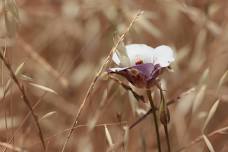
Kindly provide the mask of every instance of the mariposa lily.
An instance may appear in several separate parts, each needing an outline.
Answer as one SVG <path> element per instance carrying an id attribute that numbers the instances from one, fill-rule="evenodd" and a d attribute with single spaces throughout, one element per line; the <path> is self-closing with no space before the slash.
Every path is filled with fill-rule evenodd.
<path id="1" fill-rule="evenodd" d="M 117 64 L 118 67 L 108 69 L 108 73 L 112 74 L 113 73 L 120 75 L 126 78 L 130 83 L 139 88 L 149 88 L 153 86 L 155 84 L 158 77 L 165 68 L 169 67 L 171 63 L 175 60 L 173 51 L 169 46 L 163 45 L 153 48 L 147 45 L 143 44 L 130 44 L 125 46 L 125 52 L 119 52 L 118 50 L 114 53 L 112 57 L 113 61 Z"/>

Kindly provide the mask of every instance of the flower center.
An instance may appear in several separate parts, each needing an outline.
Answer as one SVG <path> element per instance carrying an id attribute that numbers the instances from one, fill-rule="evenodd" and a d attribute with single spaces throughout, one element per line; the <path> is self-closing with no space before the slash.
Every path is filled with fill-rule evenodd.
<path id="1" fill-rule="evenodd" d="M 143 64 L 143 60 L 138 57 L 136 57 L 135 63 L 136 65 Z"/>

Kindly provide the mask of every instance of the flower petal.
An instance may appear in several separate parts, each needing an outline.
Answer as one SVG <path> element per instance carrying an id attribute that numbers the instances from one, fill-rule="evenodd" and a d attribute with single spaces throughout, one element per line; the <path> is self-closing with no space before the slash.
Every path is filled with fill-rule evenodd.
<path id="1" fill-rule="evenodd" d="M 156 78 L 157 78 L 160 73 L 161 68 L 159 65 L 155 65 L 151 63 L 147 63 L 145 64 L 141 64 L 130 67 L 124 68 L 112 68 L 107 71 L 110 73 L 115 73 L 120 75 L 124 77 L 131 83 L 136 86 L 140 88 L 150 87 L 154 82 Z"/>
<path id="2" fill-rule="evenodd" d="M 135 65 L 138 59 L 142 60 L 143 63 L 151 63 L 151 55 L 152 57 L 155 53 L 153 48 L 144 44 L 129 44 L 131 45 L 127 45 L 126 48 L 127 54 L 130 60 L 131 66 Z"/>
<path id="3" fill-rule="evenodd" d="M 128 69 L 128 67 L 124 68 L 110 68 L 106 71 L 109 73 L 117 73 L 124 70 Z"/>
<path id="4" fill-rule="evenodd" d="M 144 44 L 130 44 L 125 46 L 126 48 L 126 52 L 127 56 L 119 56 L 118 50 L 113 54 L 112 58 L 115 63 L 120 66 L 133 66 L 139 63 L 153 63 L 154 65 L 158 64 L 162 67 L 166 67 L 170 65 L 170 63 L 174 61 L 174 55 L 173 51 L 169 46 L 163 45 L 156 47 L 155 49 L 151 47 Z M 130 64 L 129 62 L 130 59 Z"/>
<path id="5" fill-rule="evenodd" d="M 162 46 L 159 46 L 154 49 L 155 53 L 155 54 L 152 60 L 154 61 L 154 64 L 158 64 L 162 67 L 166 67 L 170 65 L 170 63 L 174 61 L 175 59 L 174 60 L 174 55 L 173 50 L 169 47 L 165 45 L 160 45 Z"/>

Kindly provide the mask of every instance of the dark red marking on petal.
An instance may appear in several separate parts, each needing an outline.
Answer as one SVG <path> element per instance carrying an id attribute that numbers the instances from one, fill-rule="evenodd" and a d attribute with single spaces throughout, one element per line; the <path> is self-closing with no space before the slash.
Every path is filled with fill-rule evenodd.
<path id="1" fill-rule="evenodd" d="M 143 60 L 139 59 L 140 58 L 137 58 L 135 63 L 136 65 L 143 64 Z"/>

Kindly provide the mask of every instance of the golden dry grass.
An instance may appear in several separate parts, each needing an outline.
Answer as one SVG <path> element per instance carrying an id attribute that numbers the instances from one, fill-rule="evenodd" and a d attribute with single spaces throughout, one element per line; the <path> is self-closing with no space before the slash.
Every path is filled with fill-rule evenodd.
<path id="1" fill-rule="evenodd" d="M 40 140 L 41 136 L 37 128 L 38 123 L 41 128 L 47 151 L 61 151 L 65 142 L 69 139 L 64 151 L 88 152 L 93 151 L 101 152 L 106 151 L 123 151 L 136 152 L 156 151 L 157 148 L 152 116 L 148 116 L 131 130 L 126 129 L 126 126 L 130 126 L 148 110 L 148 103 L 137 102 L 132 94 L 115 81 L 108 79 L 102 72 L 94 84 L 94 88 L 90 91 L 90 95 L 86 101 L 74 127 L 72 135 L 68 138 L 69 133 L 81 105 L 85 99 L 88 90 L 99 70 L 104 65 L 103 72 L 109 65 L 104 64 L 106 58 L 116 43 L 113 39 L 117 33 L 124 34 L 138 11 L 145 12 L 135 20 L 133 25 L 124 37 L 124 43 L 144 43 L 154 47 L 163 44 L 169 45 L 175 50 L 176 60 L 173 66 L 174 72 L 163 73 L 163 81 L 167 100 L 172 102 L 169 106 L 171 119 L 168 127 L 170 136 L 171 148 L 173 152 L 181 151 L 208 151 L 224 152 L 228 151 L 228 120 L 227 116 L 228 100 L 228 25 L 228 4 L 227 0 L 141 0 L 137 1 L 125 0 L 63 0 L 16 0 L 16 6 L 13 0 L 2 0 L 0 11 L 0 38 L 1 54 L 5 54 L 4 58 L 9 64 L 20 85 L 16 84 L 12 74 L 2 60 L 0 67 L 1 74 L 0 93 L 0 141 L 1 151 L 44 151 Z M 23 101 L 23 90 L 17 88 L 21 85 L 24 89 L 24 93 L 33 107 L 33 111 L 37 117 L 37 124 L 28 107 Z M 167 152 L 164 130 L 160 127 L 162 150 Z M 155 100 L 159 93 L 155 91 Z M 120 82 L 127 83 L 122 78 Z"/>

